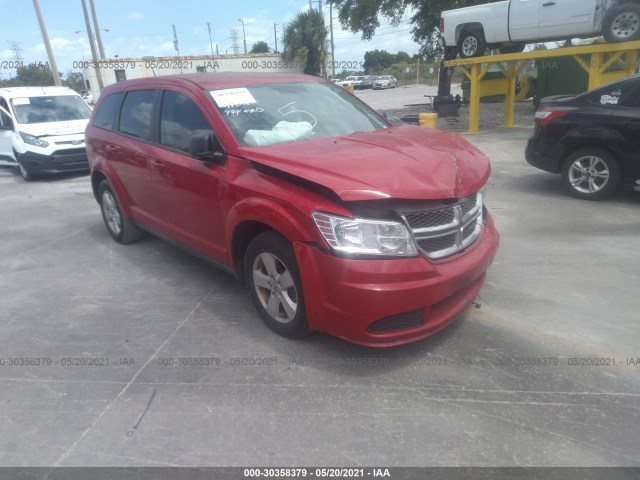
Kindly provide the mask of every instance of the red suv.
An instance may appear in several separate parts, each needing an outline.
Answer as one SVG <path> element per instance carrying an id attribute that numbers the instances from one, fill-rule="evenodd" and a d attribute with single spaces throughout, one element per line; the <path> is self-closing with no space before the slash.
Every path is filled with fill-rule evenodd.
<path id="1" fill-rule="evenodd" d="M 498 245 L 498 235 L 483 202 L 482 190 L 491 172 L 488 158 L 457 135 L 413 126 L 394 126 L 347 91 L 319 78 L 294 74 L 198 74 L 147 78 L 117 83 L 104 89 L 85 133 L 93 189 L 109 233 L 118 243 L 131 243 L 147 230 L 217 265 L 246 283 L 256 309 L 271 329 L 293 339 L 320 330 L 361 345 L 392 346 L 424 338 L 444 328 L 472 302 L 480 289 Z"/>

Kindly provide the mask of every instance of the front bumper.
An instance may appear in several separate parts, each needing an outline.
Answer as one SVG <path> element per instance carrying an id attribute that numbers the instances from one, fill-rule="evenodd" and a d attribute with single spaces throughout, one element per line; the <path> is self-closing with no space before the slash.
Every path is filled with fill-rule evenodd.
<path id="1" fill-rule="evenodd" d="M 83 172 L 89 170 L 89 165 L 85 148 L 78 148 L 67 150 L 59 150 L 50 155 L 43 155 L 31 152 L 27 152 L 22 154 L 18 154 L 18 159 L 27 171 L 34 174 L 50 174 L 72 172 Z"/>
<path id="2" fill-rule="evenodd" d="M 301 273 L 308 321 L 312 329 L 328 333 L 354 343 L 375 347 L 390 347 L 423 339 L 443 329 L 471 304 L 482 286 L 486 272 L 494 257 L 500 240 L 490 215 L 479 239 L 465 251 L 441 261 L 430 261 L 422 256 L 406 259 L 380 260 L 354 260 L 332 256 L 309 244 L 295 243 L 294 246 Z"/>

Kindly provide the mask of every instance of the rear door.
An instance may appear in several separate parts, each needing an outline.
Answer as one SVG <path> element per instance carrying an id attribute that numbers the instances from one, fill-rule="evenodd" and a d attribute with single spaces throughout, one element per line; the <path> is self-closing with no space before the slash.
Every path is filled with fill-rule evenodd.
<path id="1" fill-rule="evenodd" d="M 555 39 L 570 38 L 581 35 L 590 34 L 594 32 L 594 28 L 597 0 L 537 0 L 539 5 L 538 16 L 539 30 L 538 39 Z"/>
<path id="2" fill-rule="evenodd" d="M 112 142 L 106 142 L 105 153 L 109 163 L 124 186 L 129 198 L 129 202 L 136 218 L 153 228 L 158 224 L 161 213 L 157 207 L 152 189 L 149 168 L 150 155 L 153 148 L 151 144 L 153 137 L 153 131 L 152 126 L 155 113 L 155 104 L 158 91 L 150 89 L 143 90 L 131 90 L 127 92 L 121 106 L 117 129 L 120 135 Z"/>

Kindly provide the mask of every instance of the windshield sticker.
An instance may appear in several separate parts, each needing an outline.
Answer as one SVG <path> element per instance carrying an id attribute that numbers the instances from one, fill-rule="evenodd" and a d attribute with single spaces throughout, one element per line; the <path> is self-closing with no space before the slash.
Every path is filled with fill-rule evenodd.
<path id="1" fill-rule="evenodd" d="M 264 112 L 264 109 L 260 107 L 242 108 L 236 108 L 239 106 L 234 105 L 233 107 L 225 108 L 224 112 L 226 116 L 237 116 L 244 113 L 245 114 L 260 113 Z"/>
<path id="2" fill-rule="evenodd" d="M 25 105 L 29 105 L 30 103 L 30 99 L 27 97 L 23 97 L 19 98 L 14 98 L 12 101 L 12 102 L 14 106 Z"/>
<path id="3" fill-rule="evenodd" d="M 257 102 L 247 88 L 235 88 L 233 89 L 228 89 L 212 91 L 210 93 L 219 108 L 223 108 L 241 105 L 249 105 L 257 103 Z"/>

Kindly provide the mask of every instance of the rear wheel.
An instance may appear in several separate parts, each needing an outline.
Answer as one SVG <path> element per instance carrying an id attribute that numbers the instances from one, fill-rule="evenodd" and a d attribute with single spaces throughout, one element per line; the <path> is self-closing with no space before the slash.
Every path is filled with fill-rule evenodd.
<path id="1" fill-rule="evenodd" d="M 257 236 L 249 245 L 245 254 L 244 271 L 248 289 L 255 307 L 268 327 L 283 336 L 290 338 L 300 338 L 311 333 L 307 322 L 301 281 L 298 267 L 294 252 L 289 242 L 277 233 L 269 231 Z"/>
<path id="2" fill-rule="evenodd" d="M 99 185 L 98 196 L 105 225 L 109 233 L 118 243 L 125 244 L 131 243 L 141 238 L 143 233 L 125 216 L 116 196 L 107 180 L 103 180 Z"/>
<path id="3" fill-rule="evenodd" d="M 595 149 L 582 149 L 569 156 L 563 167 L 562 176 L 565 186 L 572 195 L 578 198 L 595 200 L 610 196 L 618 190 L 622 179 L 620 168 L 615 157 L 607 150 Z"/>
<path id="4" fill-rule="evenodd" d="M 640 5 L 628 3 L 613 9 L 611 13 L 606 18 L 604 24 L 604 37 L 609 42 L 622 42 L 640 40 Z"/>
<path id="5" fill-rule="evenodd" d="M 478 57 L 484 55 L 486 51 L 486 42 L 483 33 L 478 31 L 472 31 L 468 32 L 463 32 L 460 38 L 458 47 L 459 53 L 462 58 Z"/>

